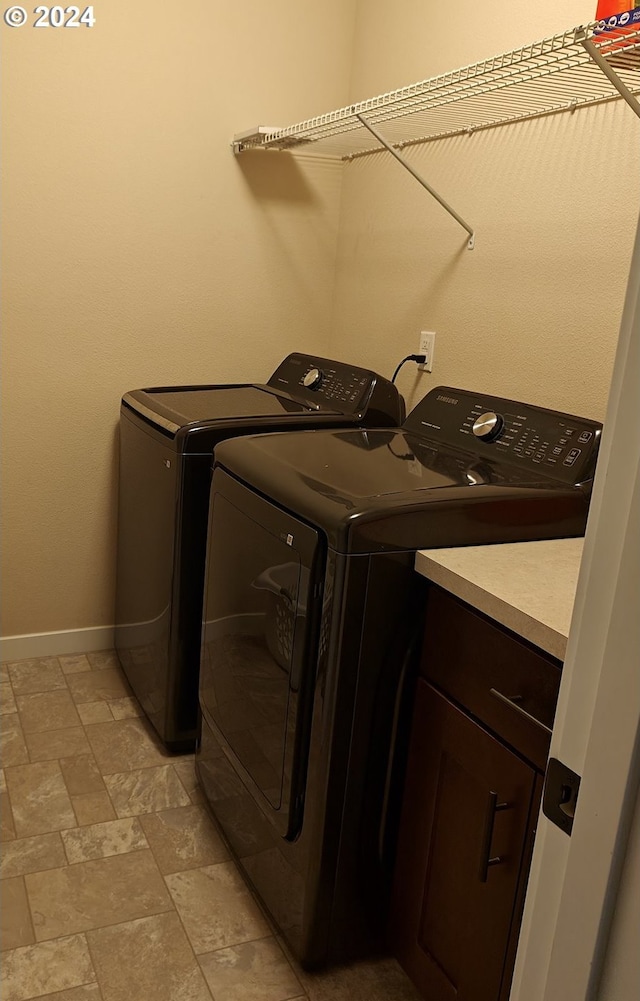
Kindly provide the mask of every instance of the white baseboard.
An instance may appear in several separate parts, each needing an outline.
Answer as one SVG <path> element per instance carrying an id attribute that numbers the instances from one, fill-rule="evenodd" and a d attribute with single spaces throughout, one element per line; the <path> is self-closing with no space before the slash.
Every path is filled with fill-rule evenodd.
<path id="1" fill-rule="evenodd" d="M 5 661 L 83 653 L 110 649 L 114 648 L 114 626 L 84 628 L 76 630 L 0 637 L 0 660 Z"/>

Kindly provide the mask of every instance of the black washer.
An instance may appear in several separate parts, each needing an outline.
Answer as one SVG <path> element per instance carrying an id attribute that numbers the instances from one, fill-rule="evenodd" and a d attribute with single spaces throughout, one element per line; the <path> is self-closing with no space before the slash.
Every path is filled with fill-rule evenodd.
<path id="1" fill-rule="evenodd" d="M 119 507 L 115 642 L 121 665 L 144 710 L 166 747 L 175 751 L 192 751 L 199 727 L 198 671 L 207 521 L 213 449 L 221 440 L 249 433 L 312 428 L 400 424 L 404 416 L 404 403 L 393 384 L 371 371 L 316 356 L 296 353 L 286 356 L 265 385 L 253 384 L 156 387 L 126 393 L 121 403 Z M 356 400 L 343 405 L 329 395 L 329 387 L 348 385 L 356 379 L 359 389 Z M 319 374 L 312 387 L 305 386 L 305 378 L 311 370 Z"/>

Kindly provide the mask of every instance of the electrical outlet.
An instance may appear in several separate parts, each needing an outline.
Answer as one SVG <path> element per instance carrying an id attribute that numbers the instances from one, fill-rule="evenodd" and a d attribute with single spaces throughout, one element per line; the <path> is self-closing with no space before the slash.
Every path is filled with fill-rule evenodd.
<path id="1" fill-rule="evenodd" d="M 425 364 L 418 364 L 418 370 L 423 371 L 431 372 L 433 368 L 435 345 L 435 332 L 429 331 L 421 331 L 420 336 L 418 354 L 425 355 L 426 359 Z"/>

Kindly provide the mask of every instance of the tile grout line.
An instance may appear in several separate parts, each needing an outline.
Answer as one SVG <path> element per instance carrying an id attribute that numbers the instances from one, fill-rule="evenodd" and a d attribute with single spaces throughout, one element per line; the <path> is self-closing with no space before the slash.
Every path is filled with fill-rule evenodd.
<path id="1" fill-rule="evenodd" d="M 15 822 L 15 818 L 13 810 L 13 806 L 11 800 L 11 795 L 8 783 L 6 783 L 6 787 L 4 791 L 7 798 L 11 821 L 11 826 L 15 836 L 13 839 L 9 839 L 9 841 L 4 841 L 3 844 L 10 843 L 11 841 L 18 840 L 16 830 Z M 7 768 L 3 766 L 5 774 L 5 781 L 6 779 Z"/>
<path id="2" fill-rule="evenodd" d="M 80 934 L 82 934 L 90 961 L 92 970 L 95 978 L 94 982 L 97 986 L 100 999 L 104 1001 L 104 996 L 102 991 L 102 987 L 99 980 L 94 957 L 91 948 L 86 932 Z"/>
<path id="3" fill-rule="evenodd" d="M 23 883 L 26 902 L 29 914 L 31 929 L 33 936 L 33 943 L 37 945 L 36 927 L 31 902 L 26 883 L 25 874 L 21 878 Z"/>
<path id="4" fill-rule="evenodd" d="M 166 877 L 162 875 L 163 880 L 166 886 L 179 922 L 189 948 L 199 970 L 205 986 L 213 1001 L 217 1001 L 212 991 L 209 986 L 207 979 L 200 963 L 198 955 L 196 953 L 179 910 L 166 882 Z"/>
<path id="5" fill-rule="evenodd" d="M 137 921 L 160 916 L 164 914 L 168 914 L 175 910 L 175 906 L 171 899 L 169 907 L 123 921 L 119 920 L 97 925 L 94 927 L 76 931 L 65 932 L 64 934 L 53 936 L 35 941 L 34 945 L 39 945 L 58 941 L 76 935 L 80 935 L 84 937 L 91 932 L 127 925 Z M 3 950 L 5 953 L 13 950 Z"/>
<path id="6" fill-rule="evenodd" d="M 104 997 L 99 979 L 94 955 L 92 951 L 90 942 L 85 932 L 85 938 L 87 949 L 95 977 L 95 983 L 96 983 L 101 1001 L 103 1001 Z"/>

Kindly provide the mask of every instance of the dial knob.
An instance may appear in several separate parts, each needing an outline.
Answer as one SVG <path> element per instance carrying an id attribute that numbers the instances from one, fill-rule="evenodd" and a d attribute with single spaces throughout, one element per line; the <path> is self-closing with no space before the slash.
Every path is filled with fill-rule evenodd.
<path id="1" fill-rule="evenodd" d="M 320 369 L 313 367 L 304 376 L 302 382 L 304 387 L 312 389 L 318 388 L 323 378 L 323 374 Z"/>
<path id="2" fill-rule="evenodd" d="M 494 412 L 486 412 L 476 419 L 472 428 L 473 435 L 484 441 L 492 441 L 499 437 L 505 422 L 502 417 Z"/>

